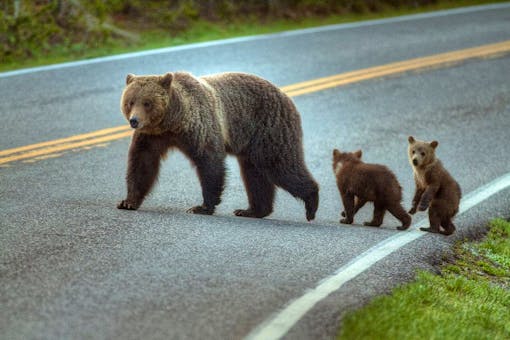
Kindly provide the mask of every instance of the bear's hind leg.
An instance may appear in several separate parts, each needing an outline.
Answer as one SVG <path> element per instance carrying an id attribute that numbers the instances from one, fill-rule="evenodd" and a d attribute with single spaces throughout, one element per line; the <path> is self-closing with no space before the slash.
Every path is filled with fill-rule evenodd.
<path id="1" fill-rule="evenodd" d="M 245 210 L 241 209 L 234 210 L 235 216 L 262 218 L 272 213 L 274 200 L 275 188 L 274 184 L 267 177 L 265 173 L 257 169 L 249 160 L 239 157 L 238 160 L 240 166 L 241 172 L 248 198 L 249 204 L 249 208 Z"/>
<path id="2" fill-rule="evenodd" d="M 310 174 L 304 168 L 304 163 L 301 168 L 293 169 L 295 171 L 289 171 L 279 172 L 285 168 L 283 167 L 279 168 L 278 174 L 271 173 L 274 183 L 278 186 L 289 192 L 291 195 L 304 201 L 306 212 L 306 217 L 308 221 L 314 220 L 319 202 L 319 188 L 317 184 Z"/>
<path id="3" fill-rule="evenodd" d="M 441 223 L 442 228 L 443 226 L 444 231 L 440 231 L 440 233 L 446 235 L 450 235 L 454 233 L 456 229 L 456 228 L 452 221 L 451 222 L 451 218 L 445 218 Z"/>
<path id="4" fill-rule="evenodd" d="M 436 233 L 440 233 L 440 229 L 441 219 L 437 211 L 431 206 L 429 209 L 429 221 L 430 227 L 426 228 L 421 227 L 420 230 L 428 232 Z"/>
<path id="5" fill-rule="evenodd" d="M 379 227 L 383 222 L 384 217 L 386 210 L 386 208 L 376 201 L 375 203 L 374 201 L 374 210 L 373 217 L 372 221 L 368 222 L 364 222 L 364 225 L 367 226 Z"/>
<path id="6" fill-rule="evenodd" d="M 405 230 L 409 228 L 412 220 L 411 216 L 405 211 L 399 202 L 397 202 L 392 206 L 388 207 L 388 211 L 394 216 L 402 222 L 402 226 L 397 227 L 398 230 Z"/>

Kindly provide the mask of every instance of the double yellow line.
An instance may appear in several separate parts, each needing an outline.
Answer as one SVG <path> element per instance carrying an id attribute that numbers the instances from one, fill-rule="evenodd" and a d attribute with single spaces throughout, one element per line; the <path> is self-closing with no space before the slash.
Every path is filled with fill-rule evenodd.
<path id="1" fill-rule="evenodd" d="M 40 157 L 57 154 L 68 150 L 77 149 L 100 144 L 127 137 L 131 136 L 132 132 L 128 126 L 117 126 L 119 127 L 110 128 L 97 131 L 49 141 L 0 151 L 0 165 L 3 164 L 26 159 L 34 159 Z"/>
<path id="2" fill-rule="evenodd" d="M 498 43 L 487 45 L 424 57 L 412 59 L 354 71 L 303 82 L 280 88 L 290 96 L 297 96 L 309 93 L 372 79 L 405 72 L 428 68 L 444 67 L 467 60 L 467 59 L 492 57 L 510 52 L 510 41 L 506 41 Z"/>
<path id="3" fill-rule="evenodd" d="M 291 97 L 298 96 L 331 88 L 395 74 L 429 68 L 444 67 L 470 59 L 494 57 L 510 52 L 510 41 L 503 42 L 424 57 L 354 71 L 308 81 L 282 87 L 281 90 Z M 69 150 L 80 149 L 99 145 L 131 136 L 132 132 L 128 126 L 119 126 L 87 133 L 69 137 L 0 151 L 0 165 L 17 161 L 52 157 Z"/>

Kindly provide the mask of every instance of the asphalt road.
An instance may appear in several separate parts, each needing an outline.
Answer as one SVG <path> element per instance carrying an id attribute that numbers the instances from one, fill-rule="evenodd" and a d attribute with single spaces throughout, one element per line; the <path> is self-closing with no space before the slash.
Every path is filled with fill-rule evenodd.
<path id="1" fill-rule="evenodd" d="M 510 171 L 508 139 L 510 127 L 510 55 L 504 54 L 493 58 L 470 60 L 452 66 L 406 73 L 311 93 L 293 98 L 302 116 L 307 164 L 320 185 L 320 205 L 315 222 L 306 224 L 303 205 L 285 192 L 279 190 L 273 214 L 263 220 L 233 217 L 232 210 L 248 206 L 236 159 L 228 158 L 229 175 L 221 204 L 214 217 L 185 214 L 186 209 L 202 201 L 200 187 L 193 168 L 181 153 L 174 153 L 165 161 L 157 187 L 138 212 L 116 210 L 115 205 L 125 194 L 124 180 L 129 139 L 123 139 L 87 150 L 73 151 L 47 159 L 11 163 L 0 168 L 0 339 L 81 338 L 163 339 L 184 338 L 241 339 L 285 306 L 363 252 L 396 233 L 397 220 L 387 214 L 382 228 L 361 227 L 361 223 L 371 217 L 370 204 L 359 212 L 352 227 L 339 224 L 341 205 L 331 167 L 331 149 L 363 150 L 365 161 L 386 164 L 395 172 L 404 189 L 404 206 L 409 208 L 414 186 L 406 152 L 408 135 L 439 142 L 438 154 L 466 194 Z M 155 74 L 184 69 L 198 75 L 227 71 L 256 73 L 280 86 L 398 61 L 498 42 L 510 39 L 510 6 L 464 12 L 458 11 L 232 41 L 126 58 L 70 65 L 16 75 L 0 75 L 0 150 L 61 138 L 125 124 L 118 108 L 126 73 Z M 290 339 L 329 338 L 335 336 L 342 315 L 400 283 L 412 279 L 417 268 L 433 269 L 455 240 L 479 234 L 489 218 L 510 215 L 510 190 L 505 189 L 456 218 L 458 232 L 451 237 L 427 234 L 380 261 L 317 304 L 285 336 Z M 421 212 L 413 220 L 417 221 L 427 217 Z"/>

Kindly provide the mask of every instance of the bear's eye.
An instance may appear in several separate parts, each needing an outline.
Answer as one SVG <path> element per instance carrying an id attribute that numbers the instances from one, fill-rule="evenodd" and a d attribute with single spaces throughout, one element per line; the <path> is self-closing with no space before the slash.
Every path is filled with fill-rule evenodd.
<path id="1" fill-rule="evenodd" d="M 127 105 L 129 109 L 130 108 L 134 105 L 134 102 L 133 101 L 129 101 Z"/>
<path id="2" fill-rule="evenodd" d="M 425 156 L 425 152 L 421 152 L 421 156 Z"/>
<path id="3" fill-rule="evenodd" d="M 412 154 L 415 154 L 415 150 L 412 150 Z"/>
<path id="4" fill-rule="evenodd" d="M 146 100 L 143 104 L 145 109 L 150 109 L 152 106 L 151 102 L 147 101 Z"/>

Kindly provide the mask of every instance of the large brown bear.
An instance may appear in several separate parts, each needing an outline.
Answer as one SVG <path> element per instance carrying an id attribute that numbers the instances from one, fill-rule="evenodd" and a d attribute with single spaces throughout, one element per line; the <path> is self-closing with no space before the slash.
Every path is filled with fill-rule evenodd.
<path id="1" fill-rule="evenodd" d="M 398 230 L 404 230 L 408 229 L 411 223 L 411 217 L 404 209 L 401 205 L 402 195 L 402 189 L 396 177 L 392 171 L 385 166 L 378 164 L 373 164 L 365 163 L 361 160 L 362 154 L 361 150 L 354 152 L 341 152 L 337 149 L 333 149 L 333 169 L 336 176 L 338 189 L 339 189 L 344 207 L 343 218 L 339 223 L 352 224 L 356 213 L 360 209 L 368 202 L 374 202 L 374 211 L 372 221 L 363 223 L 366 226 L 373 226 L 378 227 L 382 224 L 386 210 L 387 210 L 402 222 L 401 226 L 397 227 Z"/>
<path id="2" fill-rule="evenodd" d="M 412 207 L 409 213 L 414 214 L 417 210 L 422 211 L 429 209 L 429 217 L 430 227 L 426 228 L 420 228 L 421 230 L 448 235 L 452 235 L 456 228 L 452 221 L 453 217 L 457 214 L 461 197 L 461 189 L 459 185 L 443 166 L 439 159 L 436 158 L 435 151 L 438 145 L 438 141 L 427 142 L 417 140 L 411 136 L 407 139 L 409 140 L 408 151 L 409 161 L 413 170 L 416 187 L 415 194 L 412 203 Z"/>
<path id="3" fill-rule="evenodd" d="M 127 180 L 127 198 L 118 204 L 118 208 L 135 210 L 140 206 L 156 180 L 161 160 L 170 148 L 175 147 L 184 153 L 195 165 L 202 188 L 203 203 L 188 210 L 192 213 L 213 214 L 224 188 L 225 170 L 224 161 L 227 153 L 237 156 L 248 197 L 249 209 L 233 211 L 238 216 L 262 218 L 272 213 L 276 185 L 305 202 L 307 220 L 314 220 L 319 200 L 317 184 L 309 172 L 304 162 L 300 116 L 291 99 L 270 82 L 253 75 L 238 73 L 228 73 L 199 77 L 183 72 L 176 72 L 163 75 L 139 76 L 128 74 L 121 101 L 121 109 L 134 131 L 128 157 Z"/>

